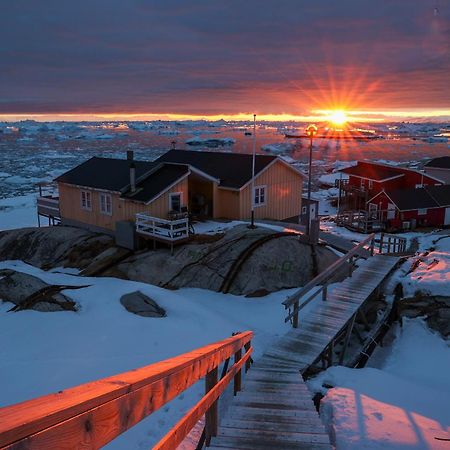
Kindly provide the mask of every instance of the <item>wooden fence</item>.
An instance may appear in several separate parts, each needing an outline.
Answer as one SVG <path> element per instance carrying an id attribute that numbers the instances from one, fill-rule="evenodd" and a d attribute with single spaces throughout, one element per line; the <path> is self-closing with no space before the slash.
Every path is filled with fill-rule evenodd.
<path id="1" fill-rule="evenodd" d="M 188 217 L 174 220 L 168 220 L 150 216 L 143 213 L 136 214 L 136 231 L 141 234 L 157 239 L 170 242 L 180 241 L 189 238 L 189 221 Z"/>
<path id="2" fill-rule="evenodd" d="M 248 331 L 218 342 L 161 362 L 120 374 L 0 409 L 0 450 L 82 449 L 96 449 L 100 448 L 166 404 L 201 379 L 205 378 L 206 387 L 204 396 L 170 431 L 154 448 L 159 450 L 174 449 L 179 445 L 198 421 L 205 415 L 205 433 L 207 441 L 218 433 L 218 399 L 233 379 L 235 393 L 240 390 L 243 365 L 247 371 L 250 363 L 252 332 Z M 228 370 L 223 370 L 223 376 L 219 381 L 218 370 L 221 363 L 226 369 L 232 356 L 235 360 Z"/>

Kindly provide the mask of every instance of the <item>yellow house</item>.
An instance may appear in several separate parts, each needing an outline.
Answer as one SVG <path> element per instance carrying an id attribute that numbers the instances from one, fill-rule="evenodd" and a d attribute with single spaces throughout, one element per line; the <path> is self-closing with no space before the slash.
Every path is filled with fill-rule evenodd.
<path id="1" fill-rule="evenodd" d="M 59 190 L 59 213 L 62 224 L 87 228 L 96 231 L 114 234 L 118 224 L 125 221 L 136 223 L 138 232 L 145 234 L 145 230 L 153 232 L 158 225 L 164 230 L 174 221 L 180 221 L 188 227 L 186 216 L 202 219 L 250 219 L 253 200 L 255 218 L 281 220 L 299 215 L 301 210 L 301 198 L 303 174 L 279 157 L 268 155 L 255 155 L 255 178 L 252 184 L 252 155 L 246 154 L 171 150 L 152 162 L 134 160 L 132 152 L 128 152 L 128 159 L 92 158 L 60 176 L 56 180 Z"/>

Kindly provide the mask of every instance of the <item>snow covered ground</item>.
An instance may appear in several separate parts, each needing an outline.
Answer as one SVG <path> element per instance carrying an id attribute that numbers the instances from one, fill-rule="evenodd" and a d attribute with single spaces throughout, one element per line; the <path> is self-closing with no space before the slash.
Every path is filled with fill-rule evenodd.
<path id="1" fill-rule="evenodd" d="M 396 337 L 391 346 L 377 349 L 370 361 L 370 366 L 362 369 L 352 369 L 344 367 L 332 367 L 309 382 L 310 389 L 326 394 L 321 403 L 321 414 L 334 436 L 337 450 L 400 450 L 413 449 L 448 450 L 450 443 L 435 438 L 450 439 L 450 352 L 449 343 L 430 331 L 421 319 L 405 320 L 403 330 L 398 327 L 394 330 Z M 334 386 L 327 390 L 323 385 Z"/>
<path id="2" fill-rule="evenodd" d="M 12 198 L 0 199 L 0 231 L 17 228 L 29 227 L 33 227 L 37 226 L 36 203 L 36 194 L 27 194 L 29 195 L 20 196 Z"/>
<path id="3" fill-rule="evenodd" d="M 262 298 L 254 299 L 195 289 L 167 290 L 146 284 L 111 278 L 87 278 L 54 271 L 46 272 L 18 261 L 0 262 L 0 268 L 11 268 L 36 276 L 49 283 L 90 286 L 84 289 L 63 291 L 81 305 L 78 313 L 68 312 L 42 313 L 34 311 L 23 311 L 19 313 L 7 313 L 12 304 L 0 303 L 0 368 L 0 407 L 100 378 L 126 371 L 168 358 L 230 336 L 233 332 L 251 330 L 255 332 L 255 358 L 259 356 L 275 337 L 287 331 L 289 326 L 283 322 L 285 313 L 281 303 L 293 290 L 282 291 Z M 204 385 L 199 383 L 112 443 L 109 448 L 147 449 L 162 437 L 177 420 L 202 396 Z M 167 318 L 144 318 L 127 312 L 118 301 L 122 295 L 137 290 L 148 295 L 167 311 Z"/>
<path id="4" fill-rule="evenodd" d="M 450 234 L 445 233 L 434 233 L 419 236 L 419 251 L 417 256 L 409 259 L 407 263 L 400 267 L 393 278 L 402 283 L 405 297 L 413 297 L 415 293 L 419 291 L 427 295 L 435 295 L 450 296 Z M 412 272 L 411 269 L 413 265 L 416 266 Z"/>

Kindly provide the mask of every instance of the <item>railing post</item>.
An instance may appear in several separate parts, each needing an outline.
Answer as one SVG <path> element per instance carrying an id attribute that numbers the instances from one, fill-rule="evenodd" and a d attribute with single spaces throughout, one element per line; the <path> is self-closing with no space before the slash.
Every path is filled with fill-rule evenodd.
<path id="1" fill-rule="evenodd" d="M 379 253 L 382 254 L 383 252 L 383 247 L 384 233 L 382 232 L 380 236 L 380 242 Z"/>
<path id="2" fill-rule="evenodd" d="M 322 300 L 325 301 L 327 300 L 327 290 L 328 284 L 325 284 L 322 291 Z"/>
<path id="3" fill-rule="evenodd" d="M 298 300 L 294 303 L 293 320 L 293 328 L 298 328 L 298 324 L 299 306 L 299 300 Z"/>
<path id="4" fill-rule="evenodd" d="M 212 437 L 217 436 L 218 430 L 218 400 L 216 400 L 207 411 L 205 414 L 205 435 L 206 445 L 208 446 L 210 442 Z M 209 372 L 206 376 L 205 381 L 205 393 L 208 393 L 218 382 L 218 368 L 216 367 Z"/>
<path id="5" fill-rule="evenodd" d="M 370 255 L 373 256 L 374 254 L 375 238 L 375 237 L 374 235 L 371 241 L 370 250 Z"/>
<path id="6" fill-rule="evenodd" d="M 250 368 L 251 362 L 251 358 L 248 358 L 245 364 L 245 372 L 247 372 Z M 247 353 L 250 350 L 251 346 L 251 340 L 244 345 L 244 348 Z"/>
<path id="7" fill-rule="evenodd" d="M 240 369 L 236 374 L 234 378 L 234 395 L 235 395 L 241 390 L 242 386 L 242 372 Z M 242 357 L 242 349 L 240 349 L 235 353 L 234 358 L 234 363 L 236 364 Z"/>
<path id="8" fill-rule="evenodd" d="M 391 238 L 389 235 L 388 240 L 387 253 L 390 253 L 391 247 Z"/>

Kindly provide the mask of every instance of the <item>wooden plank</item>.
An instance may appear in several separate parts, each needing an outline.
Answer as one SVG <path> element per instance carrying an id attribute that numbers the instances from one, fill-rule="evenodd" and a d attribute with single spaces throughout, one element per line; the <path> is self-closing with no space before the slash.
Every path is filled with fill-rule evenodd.
<path id="1" fill-rule="evenodd" d="M 312 401 L 310 402 L 309 407 L 302 409 L 277 409 L 265 407 L 248 407 L 244 405 L 240 405 L 238 408 L 235 404 L 230 409 L 230 414 L 231 418 L 235 417 L 239 417 L 242 415 L 253 415 L 257 414 L 266 415 L 276 416 L 281 418 L 281 420 L 286 419 L 291 419 L 295 420 L 298 418 L 319 418 L 317 411 L 313 407 Z"/>
<path id="2" fill-rule="evenodd" d="M 94 445 L 101 446 L 145 417 L 178 395 L 205 375 L 209 371 L 234 353 L 253 337 L 253 332 L 246 332 L 165 361 L 101 380 L 0 409 L 0 446 L 5 446 L 29 437 L 27 441 L 28 449 L 36 448 L 36 442 L 40 442 L 41 448 L 57 448 L 62 436 L 72 439 L 73 446 L 76 446 L 74 436 L 78 434 L 82 442 L 92 441 Z M 40 432 L 49 428 L 49 444 L 43 444 L 45 440 Z M 109 430 L 115 430 L 115 435 L 103 428 L 105 423 L 111 425 Z M 68 431 L 64 433 L 60 430 L 66 426 Z M 129 411 L 121 414 L 118 411 Z M 131 403 L 134 409 L 129 409 Z M 123 419 L 124 414 L 128 419 Z"/>
<path id="3" fill-rule="evenodd" d="M 265 430 L 273 432 L 275 431 L 304 433 L 309 432 L 312 434 L 324 434 L 328 437 L 323 426 L 321 427 L 320 421 L 318 418 L 318 422 L 310 420 L 300 421 L 295 423 L 291 422 L 284 423 L 263 421 L 253 420 L 238 420 L 228 419 L 221 422 L 221 427 L 240 429 Z"/>
<path id="4" fill-rule="evenodd" d="M 242 438 L 226 437 L 218 437 L 213 440 L 212 447 L 208 447 L 208 449 L 217 449 L 217 450 L 225 448 L 239 450 L 315 450 L 333 450 L 330 444 L 308 443 L 288 442 L 288 441 L 272 439 L 240 437 Z"/>
<path id="5" fill-rule="evenodd" d="M 246 437 L 253 438 L 269 438 L 274 437 L 282 441 L 305 443 L 318 443 L 329 444 L 329 439 L 328 435 L 322 434 L 303 433 L 287 432 L 277 432 L 260 430 L 244 429 L 240 429 L 221 427 L 218 437 L 220 436 L 229 437 L 238 437 L 242 438 Z"/>

